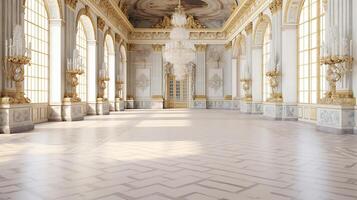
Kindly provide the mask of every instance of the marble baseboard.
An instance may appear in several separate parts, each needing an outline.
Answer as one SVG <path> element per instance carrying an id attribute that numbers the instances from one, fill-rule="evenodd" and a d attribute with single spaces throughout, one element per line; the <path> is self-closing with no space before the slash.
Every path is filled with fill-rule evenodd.
<path id="1" fill-rule="evenodd" d="M 296 104 L 292 104 L 284 103 L 282 109 L 282 120 L 291 121 L 297 121 L 298 119 L 298 105 Z"/>
<path id="2" fill-rule="evenodd" d="M 48 120 L 51 121 L 62 121 L 62 105 L 60 104 L 58 105 L 49 105 L 48 114 Z"/>
<path id="3" fill-rule="evenodd" d="M 15 133 L 29 131 L 34 129 L 34 126 L 32 116 L 32 105 L 30 104 L 11 105 L 9 104 L 3 104 L 1 105 L 0 106 L 0 132 L 3 133 Z"/>
<path id="4" fill-rule="evenodd" d="M 267 119 L 276 120 L 282 120 L 283 108 L 283 107 L 282 103 L 276 103 L 264 102 L 263 105 L 263 117 Z"/>
<path id="5" fill-rule="evenodd" d="M 125 101 L 120 99 L 116 99 L 115 106 L 115 111 L 124 111 L 125 109 Z"/>
<path id="6" fill-rule="evenodd" d="M 251 114 L 252 112 L 252 102 L 248 102 L 243 100 L 241 101 L 240 102 L 240 111 L 243 113 L 247 114 Z"/>
<path id="7" fill-rule="evenodd" d="M 135 100 L 134 103 L 134 108 L 137 109 L 163 109 L 164 107 L 164 101 L 162 100 Z"/>
<path id="8" fill-rule="evenodd" d="M 231 107 L 232 105 L 231 109 L 234 110 L 240 110 L 240 100 L 232 100 L 231 103 Z"/>
<path id="9" fill-rule="evenodd" d="M 111 100 L 109 103 L 109 110 L 111 111 L 115 111 L 116 109 L 115 110 L 116 106 L 116 102 L 114 101 L 112 102 Z"/>
<path id="10" fill-rule="evenodd" d="M 97 102 L 88 102 L 87 105 L 87 115 L 97 115 Z"/>
<path id="11" fill-rule="evenodd" d="M 223 109 L 228 110 L 232 109 L 232 100 L 207 100 L 207 108 L 210 109 Z"/>
<path id="12" fill-rule="evenodd" d="M 110 105 L 108 101 L 98 101 L 96 105 L 97 115 L 109 115 L 110 113 Z"/>
<path id="13" fill-rule="evenodd" d="M 135 108 L 134 104 L 134 100 L 127 100 L 125 103 L 125 109 L 134 109 Z"/>
<path id="14" fill-rule="evenodd" d="M 338 133 L 353 133 L 356 128 L 355 127 L 355 109 L 353 106 L 349 106 L 327 105 L 318 105 L 317 108 L 317 129 L 325 132 Z"/>
<path id="15" fill-rule="evenodd" d="M 263 114 L 263 103 L 261 102 L 252 102 L 252 114 Z"/>
<path id="16" fill-rule="evenodd" d="M 86 107 L 86 103 L 79 103 L 65 102 L 62 106 L 62 117 L 63 121 L 79 121 L 84 119 L 85 112 L 83 108 L 85 105 Z"/>
<path id="17" fill-rule="evenodd" d="M 196 99 L 198 100 L 194 100 L 190 102 L 190 108 L 195 109 L 207 109 L 207 101 L 204 99 L 200 100 Z"/>

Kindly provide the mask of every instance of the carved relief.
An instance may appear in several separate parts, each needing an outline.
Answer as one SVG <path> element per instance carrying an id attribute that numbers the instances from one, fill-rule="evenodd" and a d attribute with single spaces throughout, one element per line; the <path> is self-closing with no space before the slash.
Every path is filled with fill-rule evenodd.
<path id="1" fill-rule="evenodd" d="M 104 31 L 105 26 L 105 22 L 102 18 L 98 17 L 97 18 L 97 27 L 102 31 Z"/>
<path id="2" fill-rule="evenodd" d="M 75 10 L 76 8 L 76 6 L 78 2 L 78 0 L 65 0 L 65 4 L 69 6 L 71 8 Z"/>

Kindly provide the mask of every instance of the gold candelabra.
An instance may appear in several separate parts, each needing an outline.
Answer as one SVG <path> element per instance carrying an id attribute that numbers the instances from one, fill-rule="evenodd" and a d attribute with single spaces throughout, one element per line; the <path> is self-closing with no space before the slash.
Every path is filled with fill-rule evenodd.
<path id="1" fill-rule="evenodd" d="M 282 102 L 282 95 L 279 91 L 278 93 L 278 88 L 280 83 L 279 78 L 281 77 L 281 73 L 276 67 L 275 69 L 266 73 L 266 75 L 269 80 L 269 86 L 271 87 L 271 91 L 270 98 L 267 99 L 268 102 Z"/>
<path id="2" fill-rule="evenodd" d="M 123 86 L 123 81 L 119 80 L 116 81 L 116 85 L 117 91 L 116 98 L 119 98 L 121 101 L 123 98 L 122 92 Z"/>
<path id="3" fill-rule="evenodd" d="M 26 104 L 31 102 L 29 98 L 25 97 L 23 85 L 24 77 L 24 66 L 28 64 L 30 65 L 31 58 L 26 56 L 7 56 L 9 57 L 5 57 L 5 65 L 4 70 L 5 76 L 6 78 L 15 82 L 15 89 L 16 87 L 15 95 L 11 96 L 7 93 L 3 96 L 8 99 L 6 103 L 15 104 Z"/>
<path id="4" fill-rule="evenodd" d="M 241 81 L 243 85 L 242 85 L 244 92 L 245 97 L 244 98 L 245 101 L 252 101 L 252 96 L 250 92 L 251 83 L 251 79 L 241 79 L 243 80 L 239 80 Z"/>
<path id="5" fill-rule="evenodd" d="M 66 98 L 69 98 L 71 102 L 81 102 L 81 100 L 78 96 L 77 91 L 77 87 L 79 84 L 78 76 L 82 75 L 84 72 L 84 70 L 82 69 L 68 69 L 66 72 L 68 76 L 68 81 L 71 88 L 71 92 L 66 94 Z"/>
<path id="6" fill-rule="evenodd" d="M 107 88 L 106 83 L 106 82 L 110 80 L 111 79 L 107 76 L 102 76 L 104 77 L 99 77 L 98 81 L 99 83 L 98 99 L 103 100 L 107 100 L 104 97 L 105 89 Z"/>
<path id="7" fill-rule="evenodd" d="M 356 101 L 351 91 L 341 91 L 337 92 L 336 86 L 337 84 L 342 78 L 345 73 L 352 70 L 351 65 L 353 61 L 353 57 L 349 56 L 326 56 L 328 57 L 323 57 L 320 59 L 320 63 L 324 65 L 327 65 L 326 78 L 327 81 L 329 86 L 328 90 L 325 94 L 325 97 L 320 100 L 320 103 L 324 104 L 341 105 L 355 105 Z"/>

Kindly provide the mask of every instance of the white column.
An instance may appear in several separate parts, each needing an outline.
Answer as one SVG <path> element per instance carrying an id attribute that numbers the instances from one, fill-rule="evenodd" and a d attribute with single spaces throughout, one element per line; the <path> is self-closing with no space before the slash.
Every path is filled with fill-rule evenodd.
<path id="1" fill-rule="evenodd" d="M 232 44 L 231 42 L 225 46 L 225 49 L 226 51 L 224 55 L 224 70 L 223 74 L 224 84 L 224 97 L 227 99 L 231 100 L 232 98 Z"/>
<path id="2" fill-rule="evenodd" d="M 233 58 L 232 61 L 232 98 L 233 100 L 237 100 L 240 99 L 240 70 L 238 66 L 238 63 L 237 58 Z"/>
<path id="3" fill-rule="evenodd" d="M 263 91 L 263 70 L 262 72 L 263 66 L 263 62 L 262 58 L 263 50 L 261 46 L 256 46 L 252 48 L 252 57 L 255 59 L 252 59 L 252 94 L 253 102 L 258 103 L 262 103 L 263 99 L 263 95 L 262 97 Z"/>
<path id="4" fill-rule="evenodd" d="M 196 89 L 195 95 L 198 96 L 202 96 L 200 97 L 206 96 L 206 53 L 207 45 L 196 45 L 196 85 L 195 89 Z"/>
<path id="5" fill-rule="evenodd" d="M 292 103 L 297 104 L 298 101 L 297 96 L 297 73 L 298 75 L 297 66 L 297 33 L 296 26 L 290 25 L 292 26 L 284 27 L 282 35 L 283 40 L 282 45 L 283 43 L 282 60 L 282 83 L 283 103 Z"/>
<path id="6" fill-rule="evenodd" d="M 163 97 L 163 78 L 163 59 L 162 50 L 163 46 L 161 45 L 153 45 L 153 50 L 154 48 L 152 59 L 153 59 L 152 62 L 153 63 L 151 73 L 151 97 L 157 98 L 158 97 Z"/>
<path id="7" fill-rule="evenodd" d="M 327 5 L 326 22 L 326 41 L 327 47 L 329 51 L 331 56 L 352 56 L 350 53 L 350 42 L 353 38 L 352 33 L 353 26 L 352 25 L 352 3 L 355 1 L 349 0 L 329 0 Z M 352 91 L 352 73 L 347 72 L 337 84 L 337 91 Z M 351 67 L 348 63 L 343 65 L 348 68 Z"/>
<path id="8" fill-rule="evenodd" d="M 95 103 L 97 98 L 97 55 L 97 45 L 96 41 L 88 41 L 87 43 L 88 55 L 92 55 L 90 56 L 88 56 L 88 62 L 87 67 L 88 75 L 87 73 L 88 83 L 87 87 L 88 89 L 88 102 L 91 103 Z"/>
<path id="9" fill-rule="evenodd" d="M 252 54 L 253 36 L 252 37 L 253 24 L 251 23 L 249 23 L 245 29 L 246 35 L 246 45 L 245 49 L 246 55 L 246 65 L 245 65 L 248 77 L 245 78 L 252 80 L 252 61 L 253 59 Z M 249 94 L 251 94 L 252 85 L 252 82 L 250 82 L 250 89 Z"/>
<path id="10" fill-rule="evenodd" d="M 1 17 L 0 22 L 1 20 L 3 24 L 0 26 L 1 30 L 0 29 L 2 39 L 4 40 L 12 38 L 13 30 L 16 25 L 20 24 L 24 24 L 24 18 L 23 1 L 21 0 L 1 0 L 2 2 L 1 13 Z M 2 76 L 2 89 L 4 90 L 11 91 L 15 91 L 15 82 L 14 82 L 10 80 L 5 80 Z M 4 42 L 1 42 L 1 49 L 5 48 L 4 47 Z M 3 59 L 1 59 L 1 67 L 3 63 Z M 1 70 L 0 75 L 4 72 Z"/>
<path id="11" fill-rule="evenodd" d="M 277 65 L 280 72 L 282 71 L 282 0 L 276 0 L 271 3 L 272 8 L 271 6 L 272 18 L 272 35 L 271 56 L 271 63 L 268 69 L 270 71 L 272 71 Z M 280 78 L 280 82 L 277 93 L 281 93 L 282 91 L 282 82 Z"/>
<path id="12" fill-rule="evenodd" d="M 352 8 L 352 23 L 354 24 L 352 28 L 353 28 L 352 32 L 353 42 L 353 57 L 355 61 L 353 63 L 353 94 L 356 95 L 357 93 L 357 60 L 356 62 L 357 56 L 357 27 L 356 22 L 357 24 L 357 1 L 353 1 Z"/>
<path id="13" fill-rule="evenodd" d="M 52 19 L 49 24 L 50 28 L 49 27 L 50 33 L 50 49 L 49 51 L 50 55 L 49 64 L 50 62 L 49 75 L 50 86 L 49 91 L 49 105 L 61 105 L 64 95 L 65 83 L 65 74 L 63 58 L 62 53 L 63 46 L 61 40 L 62 42 L 62 25 L 63 23 L 61 19 Z"/>

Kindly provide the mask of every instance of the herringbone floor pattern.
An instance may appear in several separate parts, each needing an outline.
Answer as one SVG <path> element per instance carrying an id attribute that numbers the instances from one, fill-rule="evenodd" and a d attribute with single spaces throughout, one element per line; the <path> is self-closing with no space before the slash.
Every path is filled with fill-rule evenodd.
<path id="1" fill-rule="evenodd" d="M 313 125 L 297 122 L 280 122 L 263 120 L 258 117 L 240 114 L 235 111 L 226 111 L 204 110 L 200 111 L 186 110 L 145 111 L 137 110 L 103 116 L 87 117 L 85 121 L 75 122 L 48 123 L 37 125 L 36 130 L 28 133 L 9 135 L 0 135 L 0 199 L 32 200 L 36 199 L 53 200 L 96 199 L 109 200 L 274 200 L 357 200 L 357 135 L 339 135 L 317 132 Z"/>

